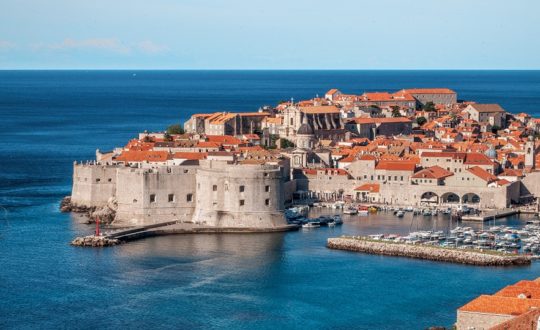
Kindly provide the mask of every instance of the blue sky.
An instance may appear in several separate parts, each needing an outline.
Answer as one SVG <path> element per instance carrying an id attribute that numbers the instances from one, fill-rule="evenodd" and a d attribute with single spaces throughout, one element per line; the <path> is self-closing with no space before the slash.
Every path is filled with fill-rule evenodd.
<path id="1" fill-rule="evenodd" d="M 261 0 L 151 0 L 86 0 L 0 0 L 0 69 L 281 69 L 540 69 L 540 41 L 539 0 L 502 1 L 498 0 L 376 0 L 371 1 Z"/>

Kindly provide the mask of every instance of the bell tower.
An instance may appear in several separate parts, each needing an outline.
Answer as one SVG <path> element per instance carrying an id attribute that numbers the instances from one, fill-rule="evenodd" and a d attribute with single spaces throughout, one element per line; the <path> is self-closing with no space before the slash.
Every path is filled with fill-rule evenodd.
<path id="1" fill-rule="evenodd" d="M 525 168 L 529 170 L 531 170 L 535 168 L 535 158 L 536 154 L 535 145 L 535 140 L 533 135 L 530 135 L 525 145 Z"/>

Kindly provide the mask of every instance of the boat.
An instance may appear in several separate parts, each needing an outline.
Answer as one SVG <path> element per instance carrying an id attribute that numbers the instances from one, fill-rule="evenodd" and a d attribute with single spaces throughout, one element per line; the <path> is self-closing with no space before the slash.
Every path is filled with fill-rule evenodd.
<path id="1" fill-rule="evenodd" d="M 373 206 L 371 206 L 368 208 L 368 212 L 371 213 L 377 213 L 378 210 L 377 207 Z"/>
<path id="2" fill-rule="evenodd" d="M 335 227 L 336 225 L 335 221 L 331 221 L 327 223 L 328 227 Z"/>
<path id="3" fill-rule="evenodd" d="M 367 216 L 369 214 L 369 210 L 368 207 L 364 206 L 359 206 L 358 209 L 358 214 L 362 216 Z"/>
<path id="4" fill-rule="evenodd" d="M 353 215 L 358 213 L 358 210 L 352 207 L 347 207 L 349 208 L 344 208 L 343 213 L 346 214 Z"/>
<path id="5" fill-rule="evenodd" d="M 314 221 L 310 222 L 309 222 L 302 225 L 302 228 L 308 228 L 306 229 L 316 228 L 320 227 L 320 222 Z"/>
<path id="6" fill-rule="evenodd" d="M 343 223 L 343 221 L 340 215 L 335 215 L 331 218 L 332 220 L 330 221 L 334 222 L 335 225 L 342 225 Z"/>
<path id="7" fill-rule="evenodd" d="M 422 215 L 425 216 L 431 216 L 432 214 L 431 210 L 427 209 L 425 209 L 422 211 Z"/>
<path id="8" fill-rule="evenodd" d="M 397 210 L 396 216 L 400 218 L 404 216 L 405 214 L 405 212 L 401 210 L 399 210 L 398 212 Z"/>

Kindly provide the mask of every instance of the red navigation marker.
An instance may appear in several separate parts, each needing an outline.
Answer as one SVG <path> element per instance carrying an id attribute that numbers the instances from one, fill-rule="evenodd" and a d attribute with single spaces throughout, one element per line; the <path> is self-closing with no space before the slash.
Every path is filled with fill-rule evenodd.
<path id="1" fill-rule="evenodd" d="M 100 236 L 99 218 L 98 216 L 96 219 L 96 225 L 95 234 L 96 236 Z"/>

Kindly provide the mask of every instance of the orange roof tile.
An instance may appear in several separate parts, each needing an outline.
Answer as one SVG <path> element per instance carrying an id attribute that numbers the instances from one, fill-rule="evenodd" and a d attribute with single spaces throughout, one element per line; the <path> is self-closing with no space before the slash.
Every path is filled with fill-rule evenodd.
<path id="1" fill-rule="evenodd" d="M 454 175 L 453 173 L 449 171 L 438 166 L 433 166 L 419 171 L 412 176 L 412 178 L 423 178 L 436 179 L 440 179 Z"/>
<path id="2" fill-rule="evenodd" d="M 356 191 L 366 191 L 374 193 L 379 193 L 380 189 L 380 184 L 376 183 L 367 183 L 353 189 Z"/>
<path id="3" fill-rule="evenodd" d="M 492 314 L 509 315 L 514 315 L 514 316 L 522 314 L 528 311 L 532 308 L 536 308 L 540 307 L 540 299 L 523 299 L 510 297 L 482 295 L 458 309 L 458 311 Z"/>
<path id="4" fill-rule="evenodd" d="M 138 151 L 131 150 L 127 151 L 123 151 L 120 155 L 115 158 L 116 161 L 127 162 L 141 162 L 145 161 L 150 162 L 164 162 L 171 158 L 171 155 L 166 151 Z"/>
<path id="5" fill-rule="evenodd" d="M 340 113 L 339 109 L 335 106 L 308 106 L 304 107 L 299 107 L 300 111 L 301 111 L 308 114 L 313 114 L 334 113 Z"/>
<path id="6" fill-rule="evenodd" d="M 482 168 L 478 167 L 479 166 L 475 166 L 473 167 L 467 169 L 467 170 L 474 175 L 489 183 L 497 180 L 497 177 L 488 172 Z"/>
<path id="7" fill-rule="evenodd" d="M 414 88 L 412 89 L 403 89 L 402 91 L 406 93 L 415 94 L 456 94 L 456 92 L 450 89 L 446 88 Z"/>
<path id="8" fill-rule="evenodd" d="M 377 171 L 378 170 L 397 171 L 414 171 L 416 168 L 417 163 L 410 161 L 380 161 L 376 166 Z"/>

